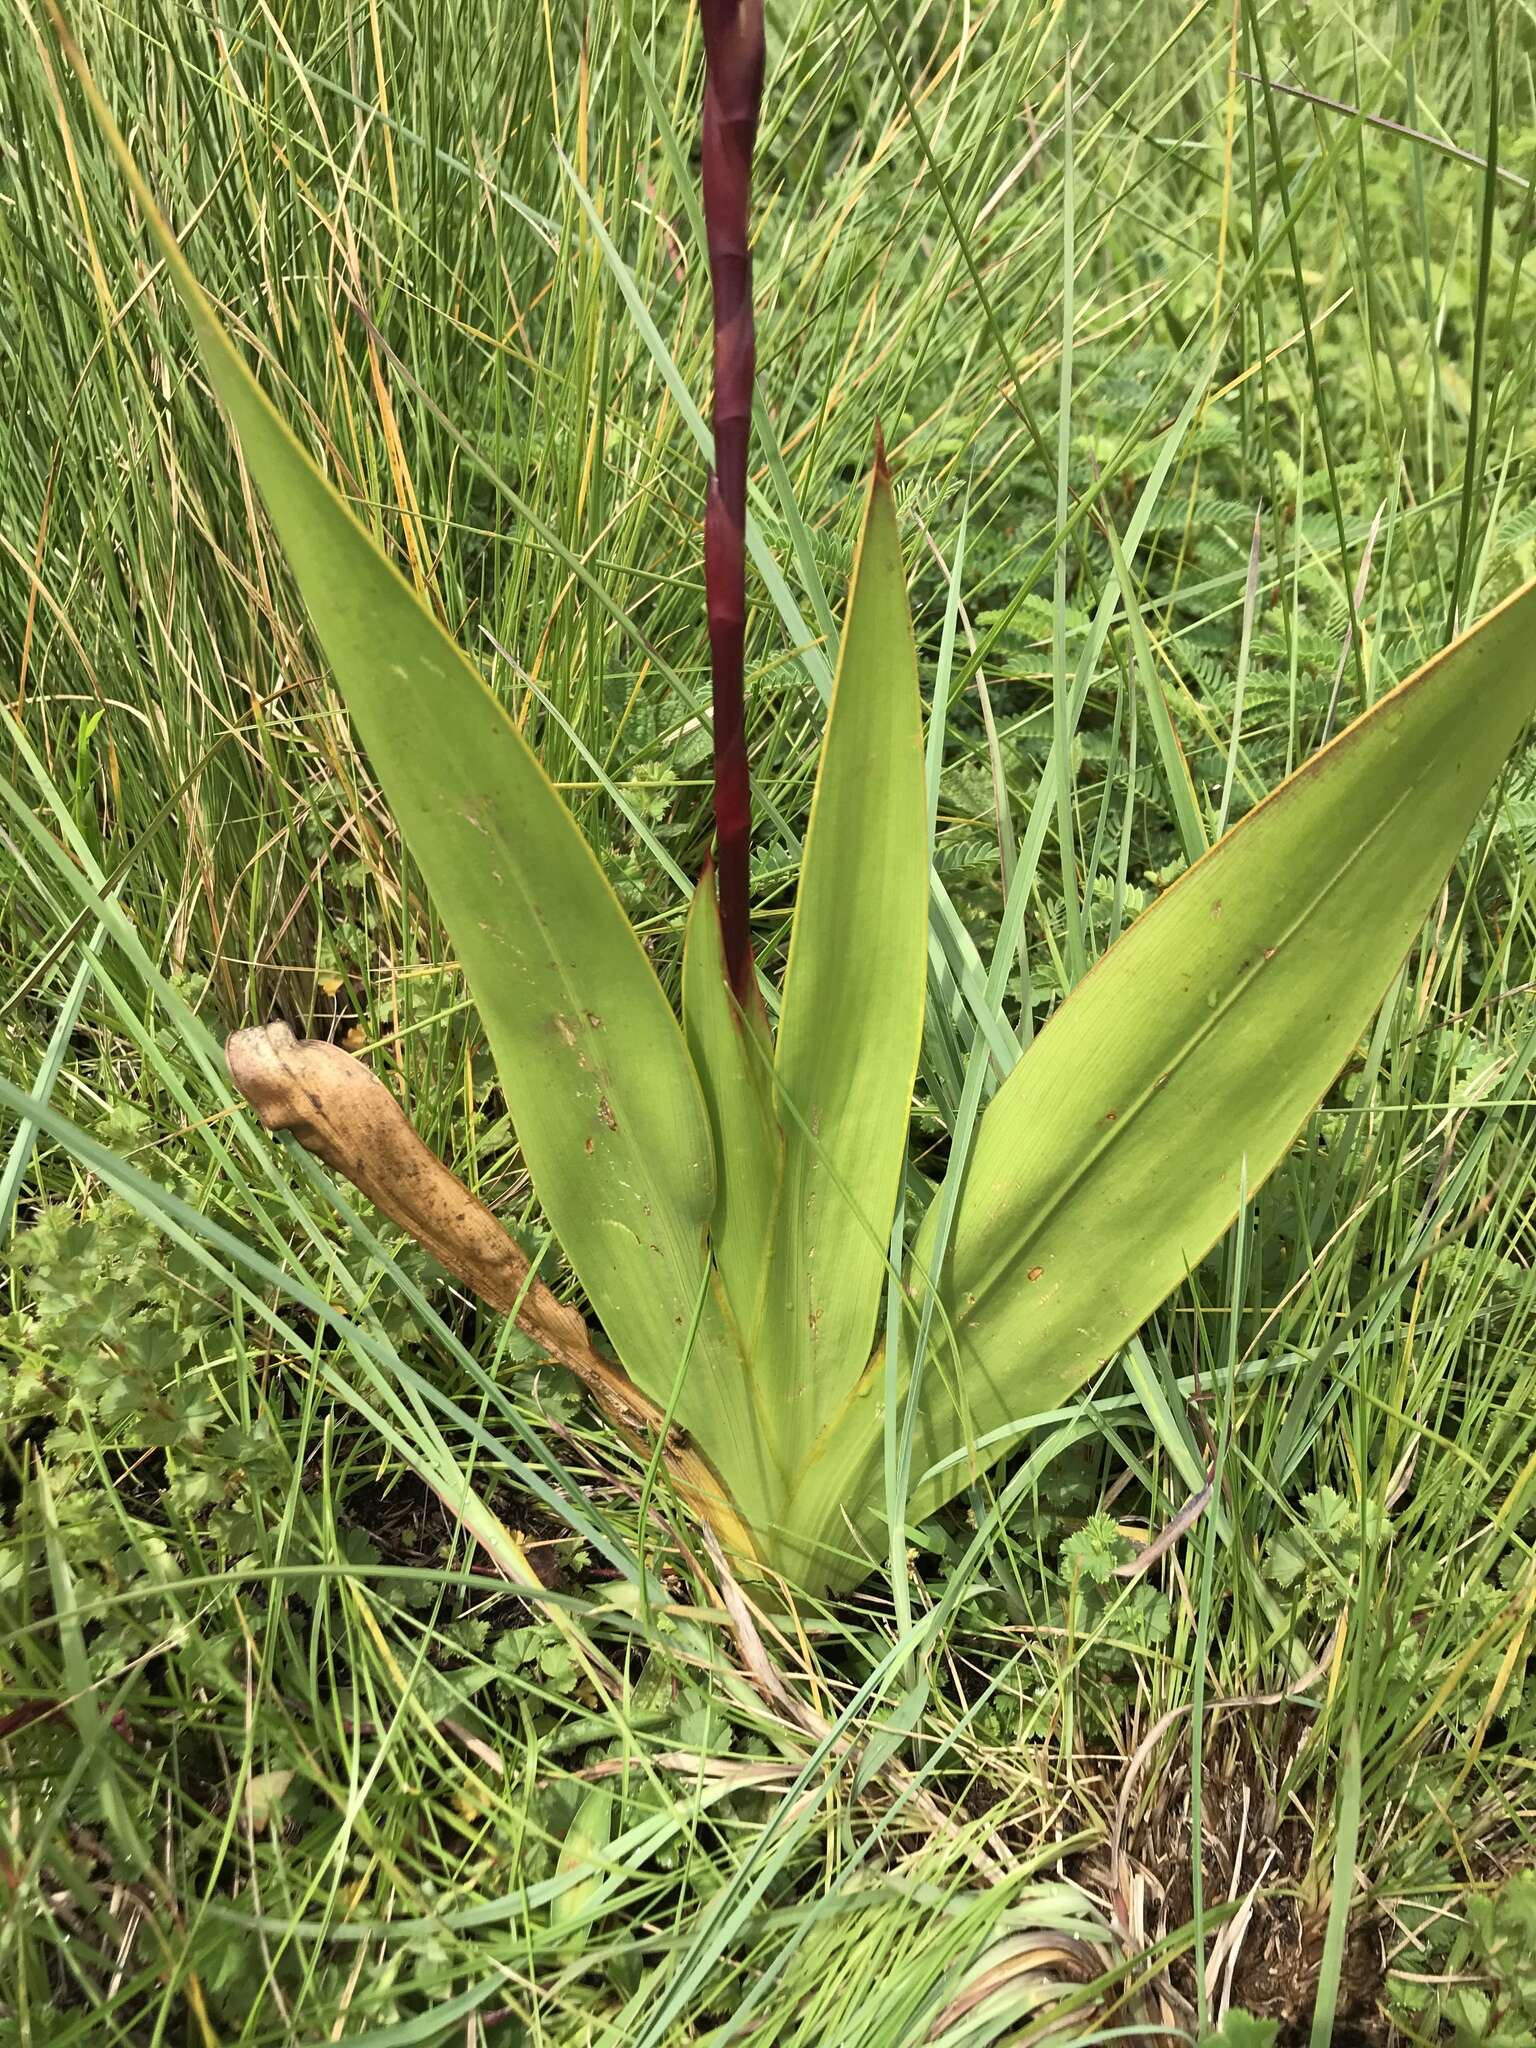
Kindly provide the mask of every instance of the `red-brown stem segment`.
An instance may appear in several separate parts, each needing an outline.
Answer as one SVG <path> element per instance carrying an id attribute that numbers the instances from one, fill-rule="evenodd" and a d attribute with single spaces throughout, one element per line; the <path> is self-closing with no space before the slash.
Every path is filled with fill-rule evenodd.
<path id="1" fill-rule="evenodd" d="M 733 992 L 744 1003 L 752 986 L 748 885 L 750 798 L 744 706 L 745 530 L 748 447 L 755 365 L 750 228 L 751 166 L 762 92 L 765 50 L 762 0 L 700 0 L 706 65 L 702 136 L 703 203 L 714 312 L 714 466 L 709 479 L 704 526 L 705 583 L 712 668 L 718 901 L 725 961 Z"/>

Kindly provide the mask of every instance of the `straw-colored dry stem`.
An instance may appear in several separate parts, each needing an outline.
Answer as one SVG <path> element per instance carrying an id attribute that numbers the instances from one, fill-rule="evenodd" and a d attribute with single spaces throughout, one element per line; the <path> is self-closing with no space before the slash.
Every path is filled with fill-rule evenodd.
<path id="1" fill-rule="evenodd" d="M 386 1087 L 359 1061 L 330 1042 L 297 1039 L 286 1024 L 277 1023 L 232 1034 L 225 1048 L 231 1076 L 269 1131 L 290 1131 L 301 1145 L 351 1184 L 489 1306 L 515 1315 L 519 1326 L 555 1360 L 578 1378 L 605 1414 L 634 1442 L 653 1445 L 666 1426 L 657 1406 L 595 1350 L 583 1317 L 529 1272 L 529 1260 L 489 1209 L 432 1154 Z M 713 1473 L 680 1431 L 667 1431 L 663 1452 L 681 1491 L 738 1553 L 750 1558 L 753 1549 Z"/>

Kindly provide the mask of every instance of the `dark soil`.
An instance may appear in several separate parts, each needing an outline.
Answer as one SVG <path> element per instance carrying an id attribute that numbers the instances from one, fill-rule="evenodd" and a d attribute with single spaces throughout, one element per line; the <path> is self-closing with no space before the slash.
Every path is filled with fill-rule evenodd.
<path id="1" fill-rule="evenodd" d="M 1302 1732 L 1277 1716 L 1243 1716 L 1217 1726 L 1205 1755 L 1201 1799 L 1201 1864 L 1205 1912 L 1213 1916 L 1230 1902 L 1254 1901 L 1232 1965 L 1230 2002 L 1257 2017 L 1280 2021 L 1279 2048 L 1308 2048 L 1329 1908 L 1311 1871 L 1314 1819 L 1294 1798 L 1277 1807 L 1278 1785 Z M 1187 1754 L 1170 1757 L 1128 1845 L 1132 1860 L 1163 1893 L 1157 1931 L 1171 1933 L 1188 1924 L 1193 1914 L 1190 1773 Z M 1392 2033 L 1380 2006 L 1386 1968 L 1382 1928 L 1368 1913 L 1351 1925 L 1342 1969 L 1332 2040 L 1335 2048 L 1387 2048 Z M 1192 1961 L 1183 1956 L 1169 1968 L 1175 1990 L 1193 2005 L 1196 1991 Z"/>

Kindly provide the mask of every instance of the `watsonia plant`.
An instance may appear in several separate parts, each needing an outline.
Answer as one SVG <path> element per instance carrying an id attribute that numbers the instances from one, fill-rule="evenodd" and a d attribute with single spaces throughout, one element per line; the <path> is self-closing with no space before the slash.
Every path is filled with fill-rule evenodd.
<path id="1" fill-rule="evenodd" d="M 706 871 L 687 919 L 681 1023 L 575 822 L 484 680 L 355 518 L 265 398 L 201 291 L 77 59 L 83 85 L 152 229 L 355 724 L 469 979 L 537 1196 L 620 1364 L 599 1357 L 580 1322 L 498 1254 L 491 1295 L 573 1366 L 632 1434 L 654 1436 L 742 1566 L 816 1591 L 850 1585 L 888 1551 L 888 1516 L 924 1516 L 1006 1451 L 1021 1421 L 1068 1398 L 1206 1253 L 1285 1153 L 1379 1004 L 1536 699 L 1536 585 L 1513 597 L 1309 760 L 1144 913 L 1069 996 L 999 1087 L 908 1246 L 896 1228 L 924 1006 L 929 887 L 919 685 L 891 485 L 880 460 L 870 478 L 811 810 L 776 1033 L 770 1025 L 748 945 L 743 551 L 753 350 L 747 198 L 764 48 L 758 0 L 702 0 L 708 69 L 703 161 L 716 325 L 716 450 L 705 532 L 717 763 L 718 879 Z M 255 1052 L 267 1062 L 269 1122 L 323 1119 L 317 1056 L 277 1030 L 231 1042 L 237 1079 Z M 413 1227 L 412 1176 L 376 1171 L 377 1198 Z M 327 1156 L 358 1179 L 360 1131 L 340 1113 Z M 447 1228 L 433 1247 L 471 1281 L 484 1269 Z"/>

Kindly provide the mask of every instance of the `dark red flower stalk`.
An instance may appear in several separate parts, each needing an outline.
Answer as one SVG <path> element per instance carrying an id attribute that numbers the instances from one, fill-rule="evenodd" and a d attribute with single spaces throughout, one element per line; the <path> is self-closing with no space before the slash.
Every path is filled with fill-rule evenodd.
<path id="1" fill-rule="evenodd" d="M 702 133 L 702 189 L 714 314 L 714 465 L 708 484 L 704 529 L 705 580 L 712 669 L 718 900 L 727 973 L 738 1000 L 745 1003 L 752 988 L 748 887 L 750 796 L 744 706 L 745 530 L 748 453 L 755 359 L 750 232 L 751 167 L 761 99 L 765 54 L 763 0 L 701 0 L 706 72 Z"/>

